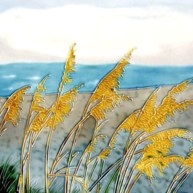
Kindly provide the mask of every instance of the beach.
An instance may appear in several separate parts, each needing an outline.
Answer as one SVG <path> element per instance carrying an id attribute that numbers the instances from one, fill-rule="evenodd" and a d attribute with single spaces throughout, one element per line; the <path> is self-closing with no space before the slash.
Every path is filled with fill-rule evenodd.
<path id="1" fill-rule="evenodd" d="M 107 122 L 99 132 L 107 136 L 104 140 L 100 141 L 97 147 L 99 150 L 104 148 L 108 142 L 109 138 L 121 122 L 130 114 L 135 110 L 140 109 L 155 88 L 145 88 L 143 89 L 129 89 L 120 91 L 120 93 L 130 96 L 132 100 L 122 102 L 120 106 L 115 108 L 113 112 L 107 113 Z M 15 163 L 19 163 L 21 151 L 22 142 L 24 135 L 24 130 L 28 113 L 32 98 L 32 95 L 26 95 L 22 104 L 21 119 L 19 123 L 16 127 L 9 123 L 6 127 L 7 129 L 1 137 L 0 140 L 0 160 L 10 158 Z M 62 141 L 70 130 L 80 119 L 85 106 L 91 95 L 91 93 L 77 94 L 77 98 L 74 103 L 74 107 L 69 117 L 65 118 L 64 123 L 59 126 L 54 132 L 51 142 L 50 157 L 50 163 L 53 160 Z M 33 184 L 35 184 L 39 187 L 43 187 L 44 181 L 44 177 L 45 146 L 49 129 L 43 129 L 38 138 L 33 148 L 31 170 L 31 177 Z M 177 128 L 186 128 L 193 131 L 193 106 L 188 108 L 188 109 L 182 112 L 176 112 L 174 118 L 168 118 L 168 121 L 159 129 Z M 136 183 L 135 190 L 137 192 L 155 192 L 159 193 L 163 192 L 164 185 L 175 173 L 177 168 L 175 164 L 174 164 L 165 172 L 168 174 L 157 179 L 160 183 L 153 183 L 150 188 L 148 179 L 142 180 L 144 177 Z M 88 144 L 92 137 L 95 125 L 95 121 L 93 117 L 90 117 L 85 123 L 81 130 L 77 145 L 76 151 L 82 151 Z M 119 137 L 114 153 L 105 162 L 110 163 L 116 159 L 119 158 L 122 152 L 122 148 L 127 139 L 128 135 L 122 132 Z M 185 92 L 176 96 L 177 100 L 181 101 L 187 99 L 193 99 L 193 85 L 189 85 Z M 190 150 L 190 143 L 186 144 L 181 141 L 177 142 L 177 150 L 183 155 L 187 154 Z M 172 86 L 164 86 L 159 89 L 158 93 L 157 106 Z M 46 106 L 50 106 L 56 97 L 56 95 L 53 94 L 45 96 L 45 102 Z M 193 179 L 193 175 L 191 175 L 181 188 L 183 190 L 191 189 L 193 185 L 189 182 Z M 1 106 L 6 99 L 1 97 Z M 162 186 L 162 191 L 158 188 Z"/>

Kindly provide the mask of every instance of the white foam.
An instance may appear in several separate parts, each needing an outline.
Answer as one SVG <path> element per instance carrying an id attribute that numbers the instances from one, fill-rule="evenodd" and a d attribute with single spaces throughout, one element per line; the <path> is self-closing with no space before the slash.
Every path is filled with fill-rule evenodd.
<path id="1" fill-rule="evenodd" d="M 13 91 L 14 89 L 15 88 L 11 86 L 2 90 L 9 91 Z"/>
<path id="2" fill-rule="evenodd" d="M 7 79 L 12 79 L 16 78 L 16 75 L 14 74 L 9 74 L 11 75 L 6 75 L 2 76 L 2 78 Z"/>
<path id="3" fill-rule="evenodd" d="M 85 84 L 88 86 L 96 86 L 99 82 L 99 80 L 95 80 L 91 81 Z"/>
<path id="4" fill-rule="evenodd" d="M 38 76 L 32 76 L 34 77 L 30 77 L 27 79 L 32 80 L 38 80 L 42 79 Z"/>

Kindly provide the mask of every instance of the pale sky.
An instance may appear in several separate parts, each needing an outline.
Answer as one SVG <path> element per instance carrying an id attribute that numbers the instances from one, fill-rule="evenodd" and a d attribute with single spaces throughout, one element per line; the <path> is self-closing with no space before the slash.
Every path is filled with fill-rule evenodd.
<path id="1" fill-rule="evenodd" d="M 85 0 L 64 1 L 60 0 L 0 0 L 0 63 L 3 64 L 15 62 L 43 62 L 64 61 L 68 52 L 69 47 L 73 42 L 77 42 L 77 62 L 83 64 L 93 64 L 116 63 L 131 47 L 138 47 L 133 56 L 132 63 L 146 65 L 193 65 L 193 0 L 181 0 L 169 1 L 165 0 L 151 1 L 142 0 L 137 2 L 125 0 L 95 0 L 91 1 Z"/>

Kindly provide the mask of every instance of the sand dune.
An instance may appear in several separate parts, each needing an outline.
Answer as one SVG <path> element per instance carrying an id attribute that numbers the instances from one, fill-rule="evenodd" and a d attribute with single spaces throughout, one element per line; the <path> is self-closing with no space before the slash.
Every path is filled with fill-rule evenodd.
<path id="1" fill-rule="evenodd" d="M 107 116 L 108 121 L 101 131 L 103 133 L 108 136 L 105 140 L 100 143 L 98 148 L 103 148 L 107 142 L 109 138 L 115 130 L 118 125 L 123 121 L 125 117 L 143 105 L 145 101 L 154 89 L 152 88 L 147 88 L 145 89 L 135 89 L 120 91 L 123 93 L 130 96 L 132 99 L 132 101 L 124 102 L 112 112 L 108 113 Z M 0 139 L 0 159 L 5 159 L 10 156 L 12 160 L 19 162 L 22 142 L 26 120 L 29 108 L 33 96 L 28 95 L 24 99 L 21 115 L 21 120 L 17 127 L 12 126 L 11 124 L 7 125 L 7 129 L 4 134 Z M 91 94 L 87 93 L 83 94 L 78 94 L 76 102 L 74 104 L 74 109 L 68 118 L 66 118 L 64 123 L 59 126 L 55 131 L 52 139 L 50 155 L 50 160 L 53 160 L 54 157 L 60 144 L 68 132 L 78 121 L 81 117 L 84 108 Z M 45 148 L 46 139 L 47 139 L 48 130 L 44 129 L 41 133 L 33 149 L 31 170 L 32 180 L 36 184 L 41 187 L 44 182 L 43 175 L 44 170 Z M 166 128 L 179 127 L 187 128 L 193 131 L 193 107 L 190 107 L 189 109 L 183 112 L 178 112 L 175 114 L 175 118 L 169 119 L 167 123 L 162 126 L 162 128 Z M 82 129 L 80 135 L 77 147 L 77 150 L 81 151 L 88 143 L 90 140 L 94 129 L 95 121 L 92 117 L 87 120 Z M 166 177 L 162 177 L 160 183 L 156 183 L 152 185 L 152 188 L 150 188 L 148 182 L 139 181 L 143 184 L 135 187 L 136 192 L 141 192 L 141 188 L 144 192 L 155 192 L 159 193 L 159 187 L 165 183 L 170 177 L 169 173 Z M 127 135 L 123 134 L 118 142 L 117 147 L 112 157 L 108 158 L 107 162 L 111 162 L 120 156 L 121 152 L 121 148 L 123 144 L 126 139 Z M 193 99 L 193 85 L 190 85 L 188 89 L 184 93 L 177 96 L 177 100 Z M 167 92 L 171 88 L 170 86 L 160 87 L 158 98 L 158 104 Z M 56 96 L 54 95 L 46 95 L 46 105 L 49 106 L 54 100 Z M 184 151 L 186 154 L 189 150 L 187 145 L 181 144 L 181 149 L 179 145 L 179 151 Z M 187 181 L 185 187 L 190 189 L 192 185 Z M 174 168 L 169 170 L 171 173 L 175 173 L 175 165 Z M 1 99 L 1 106 L 2 104 L 5 99 Z M 189 178 L 193 179 L 193 175 Z"/>

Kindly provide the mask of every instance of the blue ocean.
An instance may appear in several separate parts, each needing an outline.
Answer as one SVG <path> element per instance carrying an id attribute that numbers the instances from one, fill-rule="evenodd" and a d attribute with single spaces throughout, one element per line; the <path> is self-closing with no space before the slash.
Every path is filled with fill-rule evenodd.
<path id="1" fill-rule="evenodd" d="M 64 63 L 56 63 L 16 63 L 12 64 L 0 65 L 0 96 L 3 97 L 11 95 L 15 90 L 24 86 L 25 85 L 30 85 L 31 89 L 28 93 L 33 93 L 40 80 L 46 75 L 50 74 L 50 77 L 46 83 L 47 93 L 56 93 L 62 76 L 64 67 Z M 120 80 L 121 89 L 141 88 L 148 87 L 157 87 L 163 85 L 171 85 L 179 83 L 186 79 L 193 78 L 193 66 L 178 67 L 164 66 L 156 66 L 156 67 L 140 65 L 130 65 L 126 67 L 125 72 L 123 76 Z M 74 80 L 72 84 L 65 87 L 65 91 L 76 85 L 84 82 L 84 87 L 81 88 L 80 92 L 93 92 L 100 80 L 110 71 L 111 71 L 116 64 L 96 65 L 88 65 L 76 64 L 76 73 L 71 74 Z"/>

